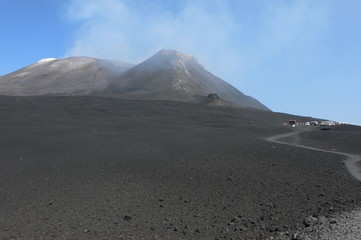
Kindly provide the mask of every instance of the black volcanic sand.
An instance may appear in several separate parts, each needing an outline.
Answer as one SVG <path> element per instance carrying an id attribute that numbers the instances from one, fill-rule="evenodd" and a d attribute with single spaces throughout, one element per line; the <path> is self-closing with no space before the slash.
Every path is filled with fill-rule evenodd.
<path id="1" fill-rule="evenodd" d="M 337 213 L 350 210 L 361 206 L 361 184 L 350 176 L 342 163 L 342 156 L 267 142 L 264 137 L 292 131 L 289 127 L 280 126 L 293 116 L 253 110 L 219 109 L 186 103 L 130 101 L 105 98 L 75 97 L 0 97 L 0 239 L 219 239 L 264 239 L 271 237 L 290 239 L 291 234 L 306 227 L 303 220 L 311 215 L 330 218 Z"/>
<path id="2" fill-rule="evenodd" d="M 299 134 L 300 138 L 300 144 L 304 145 L 317 147 L 329 150 L 333 149 L 337 151 L 356 154 L 361 154 L 361 127 L 352 125 L 340 125 L 331 127 L 331 130 L 319 130 L 320 128 L 316 127 L 314 131 L 309 131 L 303 132 Z"/>

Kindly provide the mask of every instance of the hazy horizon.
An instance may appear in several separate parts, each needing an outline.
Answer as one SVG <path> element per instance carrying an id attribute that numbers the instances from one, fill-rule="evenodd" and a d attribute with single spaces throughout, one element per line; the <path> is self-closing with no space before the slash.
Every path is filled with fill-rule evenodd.
<path id="1" fill-rule="evenodd" d="M 343 2 L 336 1 L 318 2 L 309 0 L 303 1 L 202 1 L 171 1 L 167 0 L 147 1 L 106 0 L 102 1 L 88 0 L 45 1 L 25 2 L 16 0 L 3 3 L 0 10 L 4 37 L 0 41 L 2 56 L 0 64 L 0 75 L 4 75 L 33 63 L 43 58 L 74 56 L 85 56 L 118 60 L 130 63 L 139 63 L 162 49 L 172 49 L 192 55 L 210 72 L 228 82 L 244 93 L 257 99 L 274 111 L 348 122 L 354 124 L 361 125 L 361 115 L 358 111 L 361 101 L 358 91 L 361 87 L 361 65 L 359 58 L 361 51 L 361 30 L 358 25 L 361 20 L 361 2 L 354 0 Z"/>

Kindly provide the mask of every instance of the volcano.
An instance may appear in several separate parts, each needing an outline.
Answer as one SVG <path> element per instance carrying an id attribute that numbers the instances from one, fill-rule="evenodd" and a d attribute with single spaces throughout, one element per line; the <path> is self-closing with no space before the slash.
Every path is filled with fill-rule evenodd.
<path id="1" fill-rule="evenodd" d="M 118 80 L 111 83 L 107 89 L 109 93 L 131 99 L 144 99 L 167 100 L 186 102 L 201 102 L 202 98 L 211 94 L 217 94 L 220 98 L 229 103 L 238 106 L 255 108 L 265 110 L 270 110 L 255 99 L 244 94 L 231 85 L 207 71 L 203 66 L 199 64 L 195 58 L 190 55 L 185 54 L 172 50 L 161 50 L 153 56 L 124 73 Z"/>
<path id="2" fill-rule="evenodd" d="M 257 100 L 244 94 L 230 84 L 207 71 L 194 57 L 174 50 L 161 50 L 152 57 L 137 65 L 114 61 L 85 57 L 71 57 L 63 59 L 44 59 L 10 74 L 0 77 L 0 95 L 27 96 L 49 95 L 80 96 L 91 95 L 98 96 L 140 100 L 164 100 L 180 102 L 204 103 L 210 94 L 216 94 L 222 104 L 214 104 L 212 105 L 232 106 L 270 110 Z"/>
<path id="3" fill-rule="evenodd" d="M 12 73 L 0 77 L 0 95 L 21 96 L 57 95 L 71 96 L 84 95 L 89 95 L 94 91 L 106 88 L 110 80 L 118 76 L 133 66 L 127 63 L 86 57 L 70 57 L 63 59 L 49 58 L 41 60 L 37 62 Z"/>
<path id="4" fill-rule="evenodd" d="M 290 119 L 302 123 L 322 120 L 269 111 L 265 106 L 208 72 L 191 56 L 170 50 L 163 50 L 138 65 L 84 57 L 73 57 L 62 59 L 45 59 L 0 78 L 0 94 L 13 96 L 0 96 L 0 239 L 244 239 L 335 239 L 338 235 L 345 239 L 361 239 L 360 225 L 361 187 L 359 180 L 361 152 L 361 127 L 347 125 L 333 126 L 332 131 L 320 131 L 318 126 L 297 125 L 293 127 L 288 124 Z"/>

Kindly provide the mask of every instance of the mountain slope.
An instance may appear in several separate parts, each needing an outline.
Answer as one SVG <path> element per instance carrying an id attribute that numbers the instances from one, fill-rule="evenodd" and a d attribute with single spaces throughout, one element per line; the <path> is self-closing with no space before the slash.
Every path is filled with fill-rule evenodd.
<path id="1" fill-rule="evenodd" d="M 53 94 L 64 95 L 85 95 L 97 90 L 105 89 L 111 79 L 117 77 L 122 73 L 132 67 L 133 65 L 125 63 L 86 57 L 70 57 L 63 59 L 54 59 L 56 58 L 43 59 L 33 64 L 12 73 L 0 77 L 0 95 L 28 96 Z"/>
<path id="2" fill-rule="evenodd" d="M 153 100 L 164 100 L 185 102 L 204 103 L 207 96 L 215 93 L 220 100 L 211 103 L 216 106 L 232 106 L 249 107 L 264 110 L 270 110 L 255 99 L 244 94 L 226 82 L 207 71 L 191 56 L 172 50 L 161 50 L 152 57 L 137 65 L 133 65 L 121 62 L 85 57 L 71 57 L 63 59 L 50 58 L 41 60 L 17 71 L 0 77 L 0 95 L 21 96 L 54 95 L 76 96 L 88 95 L 125 98 L 126 99 Z"/>
<path id="3" fill-rule="evenodd" d="M 187 102 L 197 102 L 200 97 L 208 96 L 210 94 L 216 94 L 222 99 L 234 105 L 244 107 L 250 107 L 265 110 L 270 110 L 255 99 L 245 95 L 231 85 L 207 71 L 199 64 L 196 59 L 189 55 L 183 54 L 173 50 L 161 50 L 152 57 L 134 67 L 126 72 L 118 79 L 110 84 L 106 90 L 107 94 L 112 94 L 131 99 L 157 99 Z"/>

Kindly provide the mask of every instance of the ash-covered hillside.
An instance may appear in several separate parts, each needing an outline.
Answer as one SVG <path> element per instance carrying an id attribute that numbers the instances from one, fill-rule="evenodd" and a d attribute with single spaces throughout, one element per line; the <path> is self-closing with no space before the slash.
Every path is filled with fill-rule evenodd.
<path id="1" fill-rule="evenodd" d="M 30 96 L 49 95 L 80 96 L 89 95 L 119 97 L 119 98 L 145 100 L 165 100 L 183 102 L 204 103 L 206 98 L 211 94 L 216 94 L 219 98 L 217 103 L 210 103 L 217 106 L 220 98 L 221 106 L 228 105 L 266 110 L 270 110 L 257 100 L 244 94 L 230 84 L 207 71 L 197 61 L 194 57 L 172 50 L 161 50 L 152 57 L 137 65 L 114 61 L 85 57 L 71 57 L 63 59 L 45 59 L 14 72 L 0 77 L 0 95 L 21 96 Z"/>
<path id="2" fill-rule="evenodd" d="M 117 77 L 134 65 L 126 63 L 99 59 L 87 57 L 68 57 L 70 58 L 60 59 L 53 58 L 43 59 L 37 62 L 12 73 L 0 77 L 0 95 L 21 96 L 57 95 L 71 96 L 82 95 L 88 95 L 96 90 L 98 91 L 107 87 L 110 80 Z"/>
<path id="3" fill-rule="evenodd" d="M 46 96 L 26 97 L 0 96 L 0 239 L 195 239 L 335 239 L 318 237 L 306 238 L 300 234 L 312 231 L 314 226 L 326 226 L 329 233 L 333 234 L 333 227 L 348 223 L 337 219 L 337 214 L 354 210 L 361 206 L 361 184 L 349 174 L 343 163 L 345 157 L 337 154 L 266 141 L 267 137 L 293 132 L 308 128 L 307 135 L 294 135 L 287 143 L 306 141 L 314 147 L 324 147 L 323 138 L 337 151 L 343 151 L 345 143 L 339 144 L 339 138 L 355 147 L 360 144 L 361 127 L 340 126 L 336 131 L 320 131 L 314 126 L 283 126 L 289 119 L 311 122 L 309 118 L 247 108 L 215 108 L 199 104 L 165 101 L 132 100 L 104 97 L 80 96 Z M 216 95 L 210 95 L 208 100 L 219 100 Z M 359 229 L 355 227 L 354 236 Z"/>
<path id="4" fill-rule="evenodd" d="M 138 99 L 147 99 L 168 100 L 186 102 L 196 102 L 201 101 L 201 97 L 207 96 L 210 94 L 216 94 L 222 99 L 233 105 L 244 107 L 250 107 L 265 110 L 270 110 L 255 99 L 244 94 L 223 80 L 215 76 L 206 70 L 197 61 L 194 57 L 172 50 L 161 50 L 150 58 L 124 73 L 117 81 L 111 83 L 107 90 L 112 94 L 124 96 L 125 98 Z"/>

